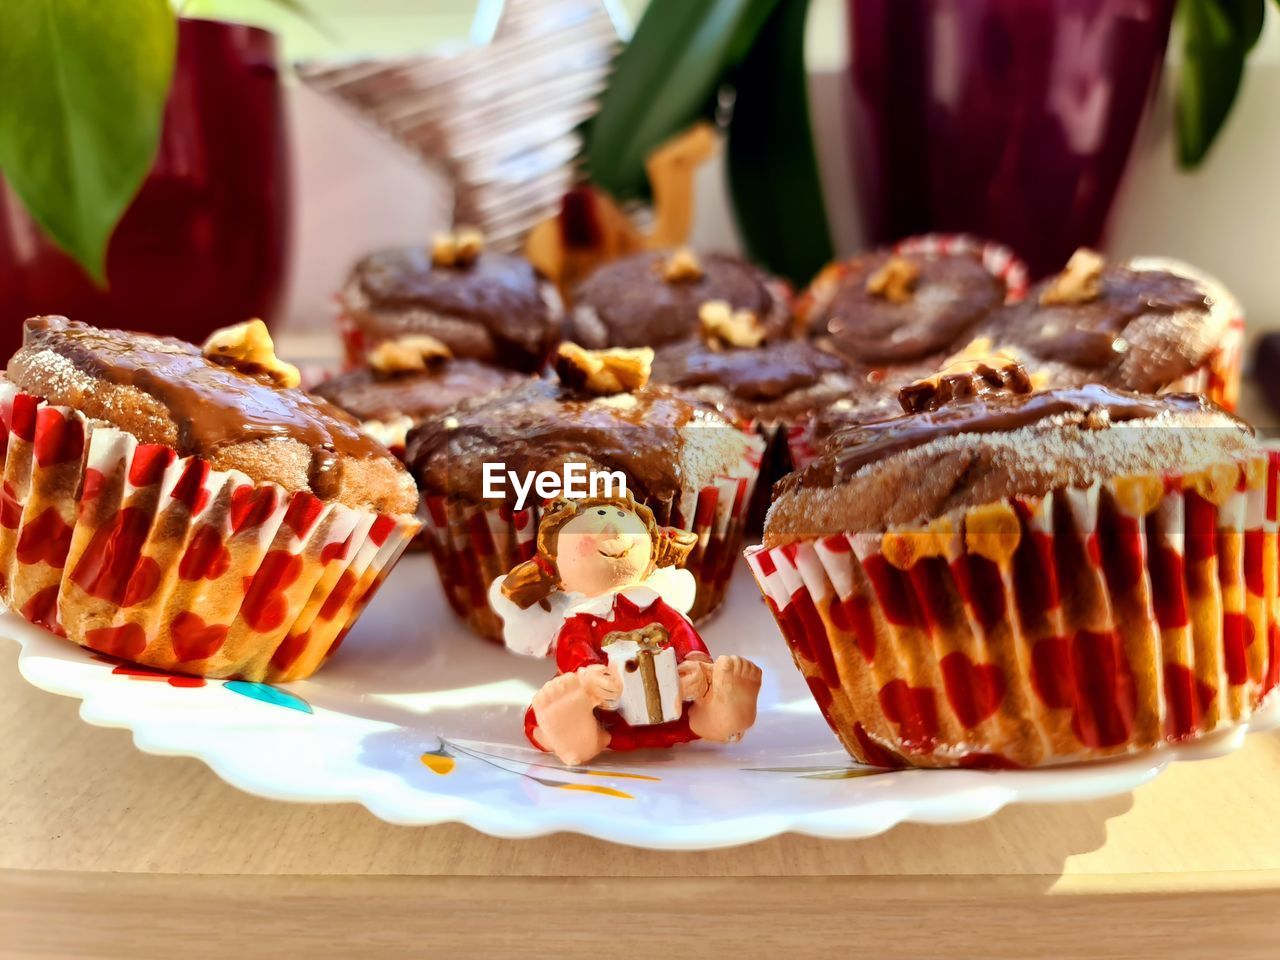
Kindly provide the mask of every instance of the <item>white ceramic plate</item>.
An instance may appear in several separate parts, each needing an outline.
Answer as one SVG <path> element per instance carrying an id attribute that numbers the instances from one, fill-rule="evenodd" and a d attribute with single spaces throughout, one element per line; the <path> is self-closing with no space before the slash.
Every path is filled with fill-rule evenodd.
<path id="1" fill-rule="evenodd" d="M 460 821 L 489 834 L 518 838 L 565 830 L 632 845 L 663 849 L 698 849 L 746 843 L 789 831 L 840 838 L 871 836 L 904 821 L 939 823 L 978 820 L 1013 802 L 1063 802 L 1127 792 L 1157 776 L 1170 761 L 1221 755 L 1240 746 L 1245 730 L 1236 730 L 1187 747 L 1081 767 L 1035 771 L 876 771 L 852 764 L 821 718 L 743 564 L 726 609 L 702 632 L 712 652 L 741 651 L 766 669 L 758 724 L 741 743 L 727 747 L 699 744 L 644 754 L 606 754 L 588 768 L 566 768 L 529 747 L 523 736 L 523 714 L 536 687 L 550 675 L 550 663 L 519 658 L 467 634 L 445 609 L 429 558 L 413 555 L 400 564 L 333 661 L 312 679 L 283 687 L 172 677 L 115 664 L 29 625 L 10 613 L 0 614 L 0 634 L 20 642 L 22 676 L 41 689 L 82 699 L 81 715 L 89 724 L 130 729 L 139 748 L 152 754 L 196 756 L 231 784 L 253 794 L 296 802 L 358 802 L 386 821 L 408 825 Z M 1279 697 L 1251 726 L 1253 730 L 1280 726 Z"/>

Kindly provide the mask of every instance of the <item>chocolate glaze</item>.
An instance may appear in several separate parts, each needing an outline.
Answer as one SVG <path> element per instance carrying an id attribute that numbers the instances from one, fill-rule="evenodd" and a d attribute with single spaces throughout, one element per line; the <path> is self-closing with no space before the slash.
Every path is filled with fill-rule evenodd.
<path id="1" fill-rule="evenodd" d="M 25 322 L 23 355 L 45 350 L 57 355 L 94 380 L 133 387 L 151 396 L 165 408 L 177 429 L 178 454 L 208 457 L 226 445 L 289 438 L 311 448 L 310 487 L 320 497 L 332 496 L 336 488 L 336 473 L 342 456 L 360 459 L 389 457 L 386 449 L 360 431 L 354 419 L 327 402 L 310 397 L 300 390 L 275 388 L 270 382 L 206 360 L 196 346 L 174 338 L 99 329 L 60 317 L 38 317 Z"/>
<path id="2" fill-rule="evenodd" d="M 767 340 L 785 336 L 791 323 L 783 285 L 747 262 L 725 255 L 699 254 L 702 278 L 668 283 L 662 271 L 670 252 L 648 252 L 617 260 L 598 269 L 579 286 L 573 296 L 574 314 L 569 337 L 591 348 L 657 346 L 697 335 L 700 330 L 699 307 L 708 300 L 724 300 L 735 310 L 751 310 L 764 326 Z"/>
<path id="3" fill-rule="evenodd" d="M 990 336 L 996 344 L 1018 346 L 1042 361 L 1055 362 L 1086 371 L 1090 379 L 1107 379 L 1117 371 L 1127 352 L 1135 348 L 1145 331 L 1129 330 L 1136 318 L 1180 314 L 1208 316 L 1211 308 L 1201 287 L 1193 280 L 1163 271 L 1135 271 L 1113 265 L 1102 272 L 1099 296 L 1083 303 L 1043 305 L 1038 301 L 1045 285 L 1038 286 L 1024 302 L 1007 307 L 992 316 L 975 335 Z M 1154 391 L 1187 372 L 1187 362 L 1175 351 L 1147 350 L 1152 362 L 1144 370 L 1128 372 L 1131 381 L 1136 373 L 1140 382 L 1124 382 L 1125 388 Z"/>
<path id="4" fill-rule="evenodd" d="M 769 402 L 815 386 L 824 376 L 844 372 L 847 366 L 840 358 L 827 353 L 804 341 L 783 341 L 756 349 L 734 349 L 714 350 L 701 341 L 690 340 L 660 348 L 656 354 L 652 372 L 653 381 L 681 387 L 721 386 L 735 399 L 750 402 Z"/>
<path id="5" fill-rule="evenodd" d="M 908 362 L 948 350 L 974 325 L 1003 302 L 1006 291 L 1002 280 L 988 272 L 975 254 L 932 256 L 881 251 L 851 259 L 839 267 L 844 271 L 831 294 L 813 293 L 815 304 L 805 317 L 812 335 L 830 338 L 832 346 L 851 360 L 873 365 Z M 895 255 L 914 264 L 919 271 L 911 299 L 899 304 L 866 291 L 867 279 Z"/>
<path id="6" fill-rule="evenodd" d="M 899 395 L 902 388 L 936 372 L 932 363 L 918 363 L 908 365 L 869 369 L 853 369 L 854 384 L 848 392 L 814 415 L 812 422 L 811 438 L 820 448 L 827 437 L 853 425 L 899 416 L 902 411 Z"/>
<path id="7" fill-rule="evenodd" d="M 544 296 L 551 287 L 524 258 L 486 251 L 470 266 L 436 267 L 426 247 L 407 247 L 376 252 L 363 258 L 354 268 L 344 297 L 349 315 L 374 340 L 425 332 L 445 342 L 456 356 L 487 360 L 518 370 L 533 371 L 540 369 L 559 338 L 562 317 L 560 311 L 549 306 Z M 458 322 L 480 328 L 478 336 L 455 335 Z M 442 330 L 434 318 L 454 326 Z"/>
<path id="8" fill-rule="evenodd" d="M 366 368 L 340 375 L 317 386 L 313 392 L 362 420 L 389 420 L 403 415 L 418 420 L 446 409 L 463 400 L 513 386 L 528 376 L 476 360 L 454 359 L 430 366 L 427 370 L 384 376 Z"/>
<path id="9" fill-rule="evenodd" d="M 992 393 L 949 403 L 936 410 L 854 425 L 830 435 L 825 445 L 826 453 L 804 470 L 781 480 L 775 489 L 775 494 L 798 487 L 829 487 L 848 479 L 867 465 L 945 437 L 1016 430 L 1056 416 L 1075 414 L 1087 419 L 1081 428 L 1104 429 L 1111 423 L 1154 418 L 1166 413 L 1223 413 L 1215 404 L 1195 394 L 1167 394 L 1156 397 L 1125 393 L 1095 384 L 1076 388 L 1028 394 Z M 1241 421 L 1236 421 L 1245 432 L 1251 429 Z"/>
<path id="10" fill-rule="evenodd" d="M 530 380 L 510 390 L 461 403 L 443 415 L 424 422 L 410 433 L 406 446 L 406 460 L 426 493 L 455 495 L 478 503 L 483 497 L 483 462 L 503 462 L 507 470 L 522 472 L 557 469 L 566 462 L 582 462 L 591 467 L 625 472 L 630 493 L 642 500 L 672 500 L 680 494 L 684 477 L 682 429 L 696 417 L 714 426 L 732 429 L 720 414 L 690 403 L 662 387 L 649 387 L 634 393 L 596 399 L 570 390 L 551 380 Z"/>

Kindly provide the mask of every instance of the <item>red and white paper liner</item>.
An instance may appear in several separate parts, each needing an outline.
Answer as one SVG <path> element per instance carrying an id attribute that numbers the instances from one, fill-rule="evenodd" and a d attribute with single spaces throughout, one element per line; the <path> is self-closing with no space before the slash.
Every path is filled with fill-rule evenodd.
<path id="1" fill-rule="evenodd" d="M 483 507 L 439 495 L 425 495 L 426 521 L 425 532 L 446 597 L 453 611 L 479 635 L 502 643 L 502 621 L 488 604 L 488 591 L 493 580 L 534 556 L 541 505 L 514 511 L 508 508 Z M 750 503 L 760 466 L 760 452 L 754 446 L 736 475 L 721 477 L 699 491 L 693 509 L 687 518 L 673 503 L 648 503 L 659 524 L 696 532 L 699 538 L 685 565 L 695 578 L 698 592 L 690 616 L 696 623 L 714 612 L 722 603 L 736 562 L 741 553 Z"/>
<path id="2" fill-rule="evenodd" d="M 369 351 L 372 345 L 368 343 L 364 331 L 351 315 L 343 311 L 338 314 L 337 323 L 344 353 L 343 370 L 353 370 L 366 365 Z"/>
<path id="3" fill-rule="evenodd" d="M 905 238 L 894 245 L 894 252 L 900 254 L 912 254 L 928 256 L 976 255 L 986 270 L 993 275 L 1004 281 L 1006 288 L 1006 304 L 1023 300 L 1029 291 L 1030 275 L 1026 263 L 1007 246 L 967 234 L 932 233 Z"/>
<path id="4" fill-rule="evenodd" d="M 1229 411 L 1234 411 L 1238 405 L 1241 381 L 1244 343 L 1244 319 L 1236 315 L 1229 323 L 1217 347 L 1203 363 L 1190 373 L 1163 389 L 1161 393 L 1193 393 L 1202 395 Z"/>
<path id="5" fill-rule="evenodd" d="M 90 420 L 71 408 L 50 405 L 0 380 L 0 439 L 3 443 L 3 485 L 0 491 L 0 595 L 9 608 L 29 621 L 94 650 L 167 671 L 278 682 L 308 677 L 331 655 L 420 525 L 416 517 L 383 515 L 322 501 L 308 492 L 290 494 L 276 484 L 255 484 L 243 473 L 218 471 L 198 457 L 181 457 L 169 446 L 140 443 L 129 433 Z"/>
<path id="6" fill-rule="evenodd" d="M 786 440 L 789 456 L 793 470 L 801 471 L 821 455 L 815 444 L 813 434 L 814 428 L 814 422 L 811 417 L 793 424 L 788 428 Z"/>
<path id="7" fill-rule="evenodd" d="M 746 552 L 750 567 L 822 712 L 854 759 L 875 765 L 1013 767 L 1062 764 L 1139 751 L 1200 736 L 1247 719 L 1280 682 L 1276 512 L 1280 453 L 1262 452 L 1190 475 L 1119 477 L 1087 489 L 1060 489 L 1036 501 L 1014 500 L 984 505 L 913 531 L 838 535 Z"/>

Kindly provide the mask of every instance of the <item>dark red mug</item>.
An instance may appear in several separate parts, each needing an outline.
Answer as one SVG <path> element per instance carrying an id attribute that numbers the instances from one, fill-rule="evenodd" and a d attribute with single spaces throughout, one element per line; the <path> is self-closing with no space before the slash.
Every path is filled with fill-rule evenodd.
<path id="1" fill-rule="evenodd" d="M 976 233 L 1006 243 L 1026 259 L 1036 276 L 1060 269 L 1078 245 L 1097 245 L 1165 54 L 1175 0 L 849 0 L 852 149 L 865 229 L 870 242 L 883 243 L 929 231 Z"/>
<path id="2" fill-rule="evenodd" d="M 258 316 L 270 322 L 280 310 L 288 263 L 290 198 L 288 140 L 280 85 L 275 35 L 260 28 L 208 20 L 180 19 L 174 79 L 165 110 L 162 136 L 153 168 L 112 236 L 107 255 L 108 288 L 102 289 L 50 241 L 28 215 L 9 187 L 0 181 L 0 360 L 20 344 L 22 320 L 31 315 L 57 313 L 98 325 L 172 334 L 197 341 L 219 326 Z"/>

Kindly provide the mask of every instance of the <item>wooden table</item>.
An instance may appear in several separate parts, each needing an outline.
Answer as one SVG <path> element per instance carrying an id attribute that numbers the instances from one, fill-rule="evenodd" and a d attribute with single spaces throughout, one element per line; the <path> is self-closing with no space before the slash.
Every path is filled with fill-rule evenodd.
<path id="1" fill-rule="evenodd" d="M 867 956 L 1080 957 L 1275 957 L 1280 938 L 1280 734 L 1254 735 L 1238 754 L 1208 762 L 1179 764 L 1131 795 L 1078 804 L 1013 807 L 983 822 L 952 826 L 903 825 L 877 838 L 837 843 L 790 835 L 739 849 L 671 855 L 622 848 L 572 835 L 502 842 L 458 826 L 412 829 L 389 826 L 353 806 L 298 806 L 239 794 L 196 760 L 152 757 L 136 751 L 126 732 L 88 727 L 77 718 L 77 702 L 37 691 L 18 678 L 15 644 L 0 644 L 0 956 L 206 957 L 509 956 L 518 953 L 593 958 L 623 950 L 622 938 L 641 938 L 646 955 L 814 955 L 855 950 Z"/>

